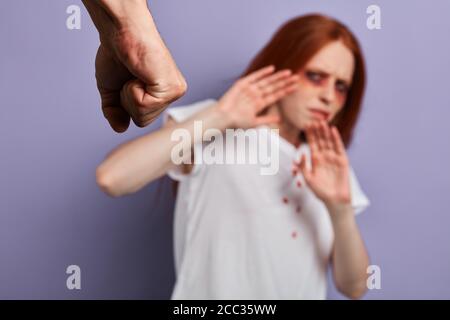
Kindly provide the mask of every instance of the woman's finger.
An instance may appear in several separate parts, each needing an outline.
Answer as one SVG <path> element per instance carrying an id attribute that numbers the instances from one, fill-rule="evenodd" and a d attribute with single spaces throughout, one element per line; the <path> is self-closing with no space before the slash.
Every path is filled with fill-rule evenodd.
<path id="1" fill-rule="evenodd" d="M 283 91 L 285 88 L 297 83 L 298 83 L 299 77 L 298 75 L 292 75 L 287 77 L 281 78 L 276 81 L 272 82 L 271 84 L 267 85 L 263 88 L 260 89 L 263 94 L 263 96 L 266 96 L 277 92 L 278 91 Z"/>
<path id="2" fill-rule="evenodd" d="M 330 150 L 334 150 L 333 147 L 333 145 L 331 139 L 331 134 L 329 128 L 329 127 L 326 121 L 321 121 L 321 129 L 322 135 L 324 138 L 324 145 L 325 149 Z"/>
<path id="3" fill-rule="evenodd" d="M 275 71 L 275 67 L 272 65 L 270 65 L 268 66 L 258 70 L 251 73 L 245 77 L 241 79 L 243 82 L 252 83 L 258 81 L 262 78 L 268 75 L 273 73 Z"/>
<path id="4" fill-rule="evenodd" d="M 310 148 L 311 153 L 311 157 L 313 166 L 315 165 L 314 160 L 316 157 L 319 151 L 318 147 L 317 140 L 314 130 L 314 124 L 311 124 L 307 126 L 305 130 L 306 134 L 307 142 Z"/>
<path id="5" fill-rule="evenodd" d="M 292 74 L 291 70 L 287 69 L 283 70 L 280 70 L 273 74 L 269 74 L 269 75 L 262 78 L 252 84 L 262 91 L 266 91 L 268 86 L 270 86 L 275 83 L 290 76 Z"/>
<path id="6" fill-rule="evenodd" d="M 345 154 L 345 147 L 340 136 L 338 129 L 334 126 L 331 129 L 332 140 L 336 153 L 340 155 Z"/>
<path id="7" fill-rule="evenodd" d="M 299 166 L 303 176 L 305 179 L 308 184 L 310 180 L 310 172 L 306 167 L 306 159 L 305 154 L 302 154 Z"/>
<path id="8" fill-rule="evenodd" d="M 282 98 L 294 92 L 298 88 L 298 84 L 297 77 L 295 77 L 290 80 L 287 80 L 287 82 L 283 84 L 283 86 L 270 93 L 269 93 L 262 97 L 264 104 L 260 109 L 259 111 L 260 111 L 276 102 Z"/>
<path id="9" fill-rule="evenodd" d="M 319 152 L 323 151 L 325 149 L 324 138 L 323 134 L 322 134 L 320 122 L 315 122 L 313 128 L 314 128 L 313 133 L 314 136 L 316 140 L 317 147 Z"/>

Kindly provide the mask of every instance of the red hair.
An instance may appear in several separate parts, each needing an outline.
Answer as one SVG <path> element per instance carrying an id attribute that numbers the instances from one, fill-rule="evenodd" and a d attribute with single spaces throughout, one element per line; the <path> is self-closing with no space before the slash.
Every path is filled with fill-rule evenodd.
<path id="1" fill-rule="evenodd" d="M 322 48 L 329 43 L 335 41 L 342 41 L 345 46 L 352 52 L 355 60 L 355 68 L 351 86 L 348 92 L 346 102 L 341 111 L 336 115 L 331 124 L 336 126 L 342 138 L 344 144 L 347 148 L 351 142 L 353 130 L 359 115 L 365 88 L 366 76 L 365 63 L 361 48 L 356 38 L 348 28 L 338 21 L 332 18 L 317 14 L 312 14 L 294 18 L 282 25 L 269 42 L 256 56 L 251 62 L 242 76 L 248 75 L 250 73 L 268 65 L 274 65 L 277 70 L 284 69 L 289 69 L 295 72 L 301 70 L 314 55 Z"/>

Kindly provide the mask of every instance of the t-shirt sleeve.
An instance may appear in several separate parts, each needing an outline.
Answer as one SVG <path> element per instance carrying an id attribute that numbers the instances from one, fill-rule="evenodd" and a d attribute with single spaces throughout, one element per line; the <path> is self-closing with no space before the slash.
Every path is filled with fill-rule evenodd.
<path id="1" fill-rule="evenodd" d="M 208 99 L 196 103 L 184 106 L 175 107 L 171 107 L 165 110 L 162 117 L 163 121 L 163 125 L 166 124 L 170 117 L 176 122 L 182 122 L 186 120 L 192 116 L 196 113 L 204 109 L 213 105 L 217 101 L 213 99 Z M 174 166 L 173 168 L 169 169 L 167 173 L 170 178 L 177 181 L 181 181 L 185 179 L 190 176 L 196 175 L 200 169 L 201 164 L 196 163 L 194 161 L 192 170 L 188 174 L 183 171 L 183 166 L 181 165 Z M 194 145 L 194 157 L 200 154 L 202 149 L 201 142 Z"/>
<path id="2" fill-rule="evenodd" d="M 357 178 L 355 173 L 352 167 L 350 165 L 350 183 L 352 202 L 352 206 L 355 212 L 355 215 L 357 215 L 363 211 L 370 205 L 370 201 L 365 193 L 362 189 Z"/>

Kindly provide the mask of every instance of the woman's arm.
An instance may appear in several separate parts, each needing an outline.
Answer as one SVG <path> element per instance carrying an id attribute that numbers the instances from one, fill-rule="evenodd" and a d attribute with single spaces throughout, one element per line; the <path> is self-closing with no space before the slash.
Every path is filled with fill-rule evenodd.
<path id="1" fill-rule="evenodd" d="M 370 264 L 367 252 L 359 232 L 354 216 L 354 211 L 351 204 L 349 161 L 343 144 L 338 131 L 335 127 L 331 128 L 322 120 L 319 124 L 313 124 L 306 129 L 307 138 L 311 151 L 311 169 L 306 169 L 306 159 L 303 154 L 300 164 L 300 168 L 308 185 L 313 191 L 325 204 L 329 212 L 335 235 L 334 246 L 332 256 L 333 273 L 336 286 L 340 292 L 353 299 L 360 298 L 366 291 L 367 268 Z"/>
<path id="2" fill-rule="evenodd" d="M 201 141 L 204 131 L 211 128 L 218 129 L 223 132 L 227 128 L 247 128 L 259 125 L 277 122 L 278 118 L 271 115 L 257 116 L 260 112 L 281 98 L 295 90 L 298 84 L 298 75 L 291 75 L 290 71 L 284 70 L 274 73 L 274 68 L 270 66 L 259 70 L 237 81 L 216 104 L 195 114 L 184 122 L 168 125 L 157 131 L 143 136 L 122 145 L 109 154 L 96 170 L 97 184 L 107 193 L 112 196 L 120 196 L 135 192 L 167 172 L 174 164 L 171 159 L 172 149 L 180 142 L 171 140 L 172 132 L 177 129 L 187 129 L 191 138 L 191 144 L 183 149 L 183 159 L 191 159 L 191 146 Z M 194 121 L 202 121 L 202 135 L 194 135 Z"/>
<path id="3" fill-rule="evenodd" d="M 332 258 L 333 273 L 336 286 L 339 291 L 352 299 L 358 299 L 362 297 L 367 290 L 367 269 L 369 265 L 369 258 L 358 228 L 355 220 L 354 211 L 349 203 L 348 205 L 339 206 L 335 207 L 329 206 L 328 209 L 330 213 L 335 236 Z"/>
<path id="4" fill-rule="evenodd" d="M 193 146 L 200 137 L 194 135 L 194 121 L 201 121 L 203 130 L 210 128 L 217 128 L 222 131 L 229 125 L 228 118 L 216 104 L 210 107 L 197 113 L 189 119 L 180 123 L 170 122 L 160 130 L 148 134 L 126 143 L 113 150 L 101 164 L 97 169 L 96 176 L 98 185 L 109 195 L 116 197 L 136 192 L 147 184 L 165 174 L 174 165 L 171 159 L 172 148 L 180 142 L 171 140 L 172 132 L 177 129 L 184 129 L 189 131 L 191 139 L 191 144 L 182 150 L 186 160 L 190 155 L 191 146 Z"/>

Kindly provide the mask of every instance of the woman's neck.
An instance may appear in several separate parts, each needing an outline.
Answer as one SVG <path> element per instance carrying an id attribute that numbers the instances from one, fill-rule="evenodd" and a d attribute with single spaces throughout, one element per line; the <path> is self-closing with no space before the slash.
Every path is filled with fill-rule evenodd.
<path id="1" fill-rule="evenodd" d="M 276 105 L 269 107 L 268 113 L 277 114 L 280 118 L 280 123 L 270 124 L 269 127 L 273 129 L 279 129 L 279 135 L 285 140 L 297 148 L 304 142 L 301 138 L 301 130 L 297 128 L 287 120 L 279 109 Z"/>

